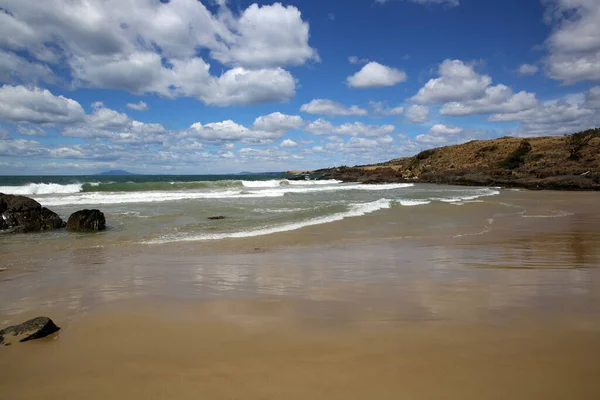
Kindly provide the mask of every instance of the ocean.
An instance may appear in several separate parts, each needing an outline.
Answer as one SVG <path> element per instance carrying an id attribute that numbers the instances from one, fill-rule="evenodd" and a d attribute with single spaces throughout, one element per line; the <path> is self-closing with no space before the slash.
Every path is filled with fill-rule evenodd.
<path id="1" fill-rule="evenodd" d="M 107 231 L 102 234 L 102 244 L 119 243 L 156 244 L 161 243 L 217 240 L 258 236 L 297 230 L 308 226 L 326 224 L 345 219 L 356 218 L 389 208 L 426 207 L 437 204 L 462 205 L 481 202 L 483 198 L 500 194 L 497 188 L 478 188 L 404 183 L 367 185 L 329 180 L 287 180 L 284 175 L 187 175 L 83 176 L 0 176 L 0 193 L 15 194 L 32 197 L 67 220 L 71 213 L 84 208 L 97 208 L 104 212 L 107 222 Z M 63 231 L 44 233 L 45 240 L 72 240 L 71 236 Z M 0 242 L 14 239 L 1 234 Z M 208 218 L 217 216 L 226 217 L 217 221 Z"/>

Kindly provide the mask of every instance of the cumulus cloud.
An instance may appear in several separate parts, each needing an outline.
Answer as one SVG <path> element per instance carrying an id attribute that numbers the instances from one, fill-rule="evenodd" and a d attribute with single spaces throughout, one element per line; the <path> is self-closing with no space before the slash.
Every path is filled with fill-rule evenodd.
<path id="1" fill-rule="evenodd" d="M 48 149 L 43 148 L 39 142 L 35 141 L 27 140 L 20 140 L 4 140 L 0 142 L 0 156 L 11 157 L 47 157 L 49 153 Z"/>
<path id="2" fill-rule="evenodd" d="M 554 79 L 562 81 L 567 84 L 590 80 L 595 81 L 600 80 L 600 23 L 600 2 L 593 0 L 544 0 L 547 7 L 545 20 L 553 26 L 553 31 L 546 43 L 549 53 L 544 62 L 547 75 Z"/>
<path id="3" fill-rule="evenodd" d="M 332 125 L 330 122 L 323 119 L 318 119 L 318 120 L 311 122 L 305 126 L 304 131 L 317 135 L 329 134 L 340 135 L 363 136 L 382 136 L 390 134 L 394 132 L 395 128 L 393 125 L 369 125 L 359 122 L 351 123 L 347 123 L 337 126 Z"/>
<path id="4" fill-rule="evenodd" d="M 42 81 L 51 83 L 55 81 L 55 76 L 51 69 L 46 65 L 42 63 L 32 62 L 14 53 L 0 49 L 0 81 L 5 82 L 14 82 L 16 83 L 24 81 L 35 84 Z"/>
<path id="5" fill-rule="evenodd" d="M 516 94 L 509 87 L 500 84 L 486 88 L 482 97 L 474 100 L 468 100 L 461 102 L 452 102 L 444 104 L 440 111 L 441 115 L 464 116 L 479 114 L 504 113 L 518 112 L 536 107 L 539 103 L 535 94 L 523 91 Z"/>
<path id="6" fill-rule="evenodd" d="M 254 129 L 275 132 L 284 132 L 286 131 L 300 128 L 304 123 L 303 119 L 299 116 L 287 115 L 279 112 L 275 112 L 268 115 L 256 118 L 253 125 Z"/>
<path id="7" fill-rule="evenodd" d="M 287 100 L 295 94 L 295 81 L 289 72 L 283 69 L 287 65 L 300 65 L 312 60 L 318 61 L 318 52 L 309 45 L 309 27 L 296 7 L 277 4 L 261 6 L 254 4 L 237 14 L 228 8 L 226 2 L 220 2 L 216 12 L 211 12 L 202 2 L 195 0 L 183 0 L 166 2 L 151 0 L 112 0 L 89 2 L 75 2 L 66 8 L 61 0 L 49 0 L 36 4 L 11 0 L 5 0 L 0 13 L 0 46 L 6 49 L 0 63 L 0 75 L 19 74 L 15 78 L 27 83 L 53 80 L 53 71 L 69 71 L 72 86 L 123 89 L 135 94 L 154 93 L 167 97 L 195 97 L 208 104 L 220 106 L 253 104 L 271 101 Z M 199 56 L 201 52 L 231 68 L 218 75 L 212 75 L 209 61 Z M 45 15 L 43 23 L 39 22 L 39 15 Z M 22 55 L 27 54 L 27 63 Z"/>
<path id="8" fill-rule="evenodd" d="M 35 136 L 40 137 L 47 136 L 47 133 L 40 127 L 35 125 L 29 124 L 25 124 L 27 125 L 18 125 L 17 128 L 17 132 L 22 135 L 29 136 Z"/>
<path id="9" fill-rule="evenodd" d="M 416 103 L 423 104 L 437 104 L 455 101 L 461 101 L 474 99 L 483 96 L 487 87 L 491 84 L 492 80 L 490 76 L 477 74 L 473 66 L 467 64 L 460 60 L 452 60 L 446 59 L 438 68 L 439 78 L 433 78 L 426 83 L 411 100 Z"/>
<path id="10" fill-rule="evenodd" d="M 423 123 L 428 121 L 429 117 L 429 109 L 427 106 L 419 105 L 411 105 L 406 112 L 406 117 L 408 122 L 415 123 Z"/>
<path id="11" fill-rule="evenodd" d="M 242 141 L 255 144 L 268 143 L 272 142 L 272 140 L 280 138 L 285 132 L 269 131 L 250 129 L 231 120 L 227 120 L 221 122 L 202 124 L 199 122 L 193 123 L 186 132 L 188 136 L 209 142 L 235 142 Z"/>
<path id="12" fill-rule="evenodd" d="M 417 143 L 421 143 L 427 147 L 455 144 L 478 138 L 489 133 L 486 131 L 467 131 L 461 127 L 444 125 L 445 124 L 437 124 L 432 126 L 427 133 L 418 135 L 415 139 Z"/>
<path id="13" fill-rule="evenodd" d="M 510 87 L 500 84 L 491 87 L 492 79 L 487 75 L 482 75 L 477 73 L 472 65 L 467 64 L 459 60 L 445 60 L 439 67 L 439 78 L 434 78 L 428 81 L 411 100 L 420 104 L 444 104 L 439 112 L 444 115 L 461 116 L 496 113 L 517 112 L 536 107 L 539 103 L 535 94 L 523 91 L 515 94 Z"/>
<path id="14" fill-rule="evenodd" d="M 127 106 L 128 108 L 139 111 L 148 111 L 149 109 L 148 105 L 145 102 L 141 101 L 138 103 L 128 103 Z"/>
<path id="15" fill-rule="evenodd" d="M 394 86 L 402 82 L 406 81 L 407 77 L 406 73 L 402 70 L 390 67 L 374 62 L 369 62 L 359 71 L 353 75 L 347 78 L 347 85 L 353 88 L 377 88 Z"/>
<path id="16" fill-rule="evenodd" d="M 3 85 L 0 89 L 0 119 L 12 122 L 26 122 L 39 124 L 58 123 L 70 123 L 83 120 L 86 115 L 82 107 L 77 101 L 61 96 L 55 96 L 48 90 L 35 87 L 30 88 L 22 86 Z"/>
<path id="17" fill-rule="evenodd" d="M 287 65 L 300 65 L 310 60 L 318 61 L 319 57 L 317 51 L 308 45 L 309 35 L 309 25 L 302 20 L 301 12 L 294 6 L 284 7 L 280 2 L 272 5 L 260 6 L 253 4 L 247 8 L 233 26 L 235 33 L 231 42 L 225 49 L 216 49 L 213 53 L 215 58 L 223 63 L 238 63 L 250 67 L 280 66 Z"/>
<path id="18" fill-rule="evenodd" d="M 348 108 L 337 102 L 326 99 L 315 99 L 310 102 L 301 106 L 300 111 L 312 114 L 320 114 L 330 116 L 364 116 L 368 115 L 368 111 L 360 108 L 356 105 L 353 105 Z"/>
<path id="19" fill-rule="evenodd" d="M 538 72 L 539 68 L 538 66 L 529 64 L 521 64 L 517 70 L 517 72 L 522 76 L 530 76 L 534 75 Z"/>
<path id="20" fill-rule="evenodd" d="M 387 106 L 384 102 L 376 102 L 372 101 L 368 103 L 372 109 L 374 114 L 378 115 L 397 116 L 402 115 L 404 111 L 404 107 L 400 106 L 389 108 Z"/>
<path id="21" fill-rule="evenodd" d="M 298 147 L 298 143 L 290 139 L 285 139 L 287 140 L 282 141 L 280 145 L 280 147 L 285 148 L 291 148 Z"/>
<path id="22" fill-rule="evenodd" d="M 553 135 L 568 134 L 583 130 L 600 126 L 600 115 L 598 111 L 600 107 L 600 87 L 593 87 L 587 92 L 557 100 L 540 103 L 537 107 L 523 111 L 510 113 L 500 113 L 490 116 L 489 120 L 495 122 L 519 122 L 520 126 L 516 134 L 523 136 Z"/>

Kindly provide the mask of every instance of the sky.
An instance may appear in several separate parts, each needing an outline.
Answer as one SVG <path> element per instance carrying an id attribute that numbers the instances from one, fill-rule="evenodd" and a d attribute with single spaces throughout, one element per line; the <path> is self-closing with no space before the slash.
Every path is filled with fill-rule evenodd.
<path id="1" fill-rule="evenodd" d="M 0 175 L 77 175 L 119 169 L 148 174 L 210 174 L 296 170 L 373 163 L 415 154 L 429 148 L 505 136 L 522 137 L 569 134 L 600 125 L 600 0 L 295 0 L 289 1 L 199 0 L 0 0 Z"/>

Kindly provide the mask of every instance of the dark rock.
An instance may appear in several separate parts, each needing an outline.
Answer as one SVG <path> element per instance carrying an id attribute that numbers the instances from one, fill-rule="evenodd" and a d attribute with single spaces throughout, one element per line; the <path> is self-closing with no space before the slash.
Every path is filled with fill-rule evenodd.
<path id="1" fill-rule="evenodd" d="M 41 230 L 49 230 L 53 229 L 64 228 L 66 224 L 57 214 L 47 208 L 43 207 L 41 209 Z"/>
<path id="2" fill-rule="evenodd" d="M 19 325 L 11 326 L 4 329 L 0 330 L 0 343 L 6 346 L 10 345 L 15 341 L 24 342 L 45 337 L 59 331 L 60 329 L 52 320 L 46 317 L 36 317 L 25 322 Z"/>
<path id="3" fill-rule="evenodd" d="M 14 232 L 31 232 L 43 230 L 61 228 L 65 227 L 64 221 L 56 214 L 50 210 L 41 206 L 38 202 L 30 198 L 24 196 L 10 195 L 0 193 L 0 230 L 10 230 Z"/>
<path id="4" fill-rule="evenodd" d="M 207 218 L 210 220 L 221 220 L 227 218 L 224 216 L 212 216 Z"/>
<path id="5" fill-rule="evenodd" d="M 100 231 L 105 229 L 106 222 L 104 214 L 100 211 L 96 209 L 84 209 L 71 214 L 67 222 L 67 230 L 78 232 L 91 232 Z"/>

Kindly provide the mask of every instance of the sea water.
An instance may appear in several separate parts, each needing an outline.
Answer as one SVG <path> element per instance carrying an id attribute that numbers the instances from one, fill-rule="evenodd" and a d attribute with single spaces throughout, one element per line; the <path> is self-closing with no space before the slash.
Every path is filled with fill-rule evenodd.
<path id="1" fill-rule="evenodd" d="M 404 183 L 367 185 L 358 183 L 345 183 L 334 180 L 287 180 L 284 175 L 199 175 L 195 176 L 151 175 L 129 176 L 88 176 L 0 177 L 0 193 L 23 195 L 31 197 L 57 213 L 65 220 L 75 211 L 86 208 L 97 208 L 104 212 L 107 222 L 106 241 L 152 244 L 183 241 L 200 241 L 257 236 L 295 230 L 308 226 L 330 223 L 348 218 L 356 218 L 385 209 L 396 207 L 426 207 L 436 203 L 462 204 L 498 194 L 499 190 L 492 188 L 458 187 Z M 68 239 L 61 231 L 48 235 L 55 240 Z M 208 219 L 216 216 L 226 217 L 218 220 Z"/>

